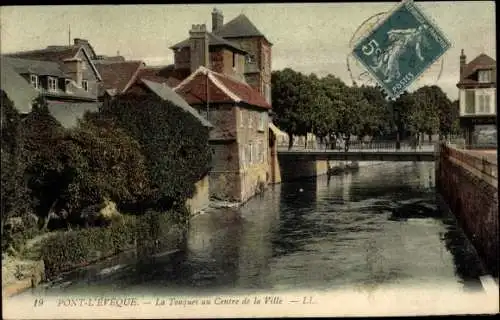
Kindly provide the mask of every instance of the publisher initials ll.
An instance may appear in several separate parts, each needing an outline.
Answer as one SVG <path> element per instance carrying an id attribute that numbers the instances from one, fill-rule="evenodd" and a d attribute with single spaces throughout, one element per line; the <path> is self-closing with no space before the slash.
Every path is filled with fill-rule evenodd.
<path id="1" fill-rule="evenodd" d="M 304 296 L 303 299 L 303 304 L 313 304 L 312 296 Z"/>

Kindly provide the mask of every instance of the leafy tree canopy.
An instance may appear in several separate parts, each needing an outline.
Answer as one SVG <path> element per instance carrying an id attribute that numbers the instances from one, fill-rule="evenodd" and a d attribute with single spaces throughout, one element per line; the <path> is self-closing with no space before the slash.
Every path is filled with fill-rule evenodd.
<path id="1" fill-rule="evenodd" d="M 148 169 L 148 178 L 151 191 L 149 205 L 164 209 L 168 209 L 174 206 L 184 206 L 185 199 L 191 197 L 195 189 L 194 184 L 209 172 L 211 164 L 211 149 L 208 142 L 209 134 L 208 128 L 202 126 L 197 119 L 177 106 L 154 95 L 141 95 L 127 94 L 119 97 L 104 105 L 100 113 L 99 117 L 111 119 L 115 124 L 122 128 L 132 137 L 140 143 Z"/>

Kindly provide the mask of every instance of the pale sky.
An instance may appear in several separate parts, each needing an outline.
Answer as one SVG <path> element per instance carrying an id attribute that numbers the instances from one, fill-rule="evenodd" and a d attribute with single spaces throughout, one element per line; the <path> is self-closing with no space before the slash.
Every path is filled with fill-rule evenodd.
<path id="1" fill-rule="evenodd" d="M 265 4 L 167 5 L 37 6 L 21 6 L 1 7 L 1 49 L 3 53 L 44 48 L 49 45 L 63 45 L 68 43 L 68 26 L 71 25 L 71 38 L 83 38 L 89 40 L 98 54 L 116 55 L 117 51 L 127 59 L 142 59 L 149 65 L 165 65 L 173 62 L 173 55 L 170 46 L 187 38 L 192 24 L 206 23 L 211 31 L 211 12 L 214 6 L 222 10 L 225 23 L 243 12 L 273 44 L 272 59 L 272 70 L 279 70 L 287 67 L 306 73 L 314 72 L 320 76 L 330 73 L 339 77 L 348 84 L 352 83 L 346 65 L 346 60 L 350 51 L 349 42 L 358 27 L 368 18 L 378 13 L 392 9 L 397 3 L 351 3 Z M 464 48 L 468 62 L 481 53 L 485 53 L 496 59 L 495 29 L 495 5 L 493 1 L 417 2 L 422 11 L 434 21 L 453 45 L 443 57 L 443 70 L 439 78 L 439 65 L 431 67 L 412 88 L 425 84 L 438 84 L 452 100 L 458 98 L 458 91 L 455 86 L 459 75 L 459 61 L 460 49 Z M 350 58 L 352 69 L 355 75 L 361 71 Z"/>

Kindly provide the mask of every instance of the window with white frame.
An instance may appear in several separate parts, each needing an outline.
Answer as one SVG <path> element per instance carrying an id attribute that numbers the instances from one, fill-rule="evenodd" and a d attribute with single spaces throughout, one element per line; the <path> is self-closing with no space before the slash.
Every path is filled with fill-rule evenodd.
<path id="1" fill-rule="evenodd" d="M 48 90 L 51 91 L 57 91 L 57 79 L 52 77 L 48 77 Z"/>
<path id="2" fill-rule="evenodd" d="M 85 91 L 89 91 L 88 81 L 86 80 L 82 80 L 82 87 Z"/>
<path id="3" fill-rule="evenodd" d="M 473 90 L 466 90 L 465 93 L 465 113 L 470 114 L 474 114 L 475 112 L 475 91 Z"/>
<path id="4" fill-rule="evenodd" d="M 31 74 L 30 77 L 30 82 L 33 86 L 34 87 L 37 89 L 39 88 L 39 79 L 37 75 L 33 74 Z"/>
<path id="5" fill-rule="evenodd" d="M 253 113 L 252 112 L 248 112 L 248 116 L 247 119 L 248 117 L 249 128 L 252 128 L 253 126 L 253 116 L 252 118 Z"/>
<path id="6" fill-rule="evenodd" d="M 489 113 L 490 111 L 490 95 L 486 94 L 482 94 L 478 95 L 478 112 L 483 113 Z"/>
<path id="7" fill-rule="evenodd" d="M 266 114 L 265 112 L 261 112 L 260 115 L 258 129 L 260 131 L 264 131 L 265 129 L 266 118 Z"/>
<path id="8" fill-rule="evenodd" d="M 239 110 L 240 122 L 240 127 L 243 127 L 244 125 L 244 110 L 242 109 Z"/>
<path id="9" fill-rule="evenodd" d="M 481 70 L 479 71 L 478 72 L 478 81 L 481 83 L 487 83 L 491 82 L 491 70 Z"/>

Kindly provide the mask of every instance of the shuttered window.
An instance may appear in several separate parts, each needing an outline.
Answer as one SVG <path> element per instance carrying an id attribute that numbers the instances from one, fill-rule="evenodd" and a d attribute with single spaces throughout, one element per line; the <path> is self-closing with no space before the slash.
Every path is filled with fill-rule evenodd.
<path id="1" fill-rule="evenodd" d="M 465 93 L 465 112 L 471 114 L 475 113 L 475 94 L 474 90 L 466 90 Z"/>

